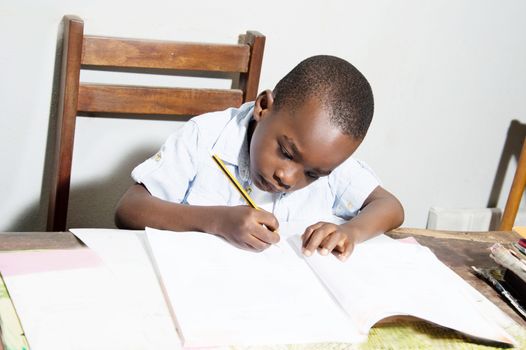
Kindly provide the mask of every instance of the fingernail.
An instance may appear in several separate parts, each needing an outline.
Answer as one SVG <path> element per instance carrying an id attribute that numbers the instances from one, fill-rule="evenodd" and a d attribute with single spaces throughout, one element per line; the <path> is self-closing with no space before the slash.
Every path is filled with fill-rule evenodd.
<path id="1" fill-rule="evenodd" d="M 307 256 L 311 256 L 311 251 L 306 249 L 303 249 L 303 254 Z"/>
<path id="2" fill-rule="evenodd" d="M 329 253 L 328 249 L 324 248 L 322 248 L 320 252 L 321 255 L 327 255 Z"/>
<path id="3" fill-rule="evenodd" d="M 347 260 L 348 255 L 340 254 L 338 257 L 342 262 Z"/>

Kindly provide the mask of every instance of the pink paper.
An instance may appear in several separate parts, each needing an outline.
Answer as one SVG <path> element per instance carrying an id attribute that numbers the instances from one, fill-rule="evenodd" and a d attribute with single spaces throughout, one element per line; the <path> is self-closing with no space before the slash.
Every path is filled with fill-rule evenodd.
<path id="1" fill-rule="evenodd" d="M 415 244 L 420 245 L 420 244 L 413 236 L 409 236 L 409 237 L 398 239 L 396 240 L 399 242 L 411 244 Z"/>
<path id="2" fill-rule="evenodd" d="M 82 268 L 95 267 L 102 264 L 102 261 L 96 253 L 87 248 L 81 248 L 77 249 L 57 250 L 25 251 L 21 251 L 0 253 L 0 271 L 3 276 L 12 276 L 45 272 L 76 269 Z"/>

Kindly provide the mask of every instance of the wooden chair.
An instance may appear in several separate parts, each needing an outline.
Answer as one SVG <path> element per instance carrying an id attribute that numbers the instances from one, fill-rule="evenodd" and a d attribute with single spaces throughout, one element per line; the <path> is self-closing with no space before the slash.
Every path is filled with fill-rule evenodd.
<path id="1" fill-rule="evenodd" d="M 56 139 L 47 227 L 48 231 L 65 231 L 66 227 L 76 117 L 80 115 L 94 117 L 103 115 L 119 117 L 147 118 L 163 116 L 191 116 L 239 105 L 256 98 L 265 42 L 265 37 L 258 32 L 248 31 L 240 39 L 240 44 L 213 44 L 116 38 L 84 35 L 83 30 L 84 24 L 80 18 L 73 16 L 64 16 L 64 35 Z M 213 74 L 219 72 L 227 72 L 239 74 L 239 82 L 230 89 L 176 88 L 94 84 L 79 82 L 81 69 L 108 71 L 145 72 L 172 75 L 183 72 L 206 72 Z"/>
<path id="2" fill-rule="evenodd" d="M 525 137 L 516 170 L 510 191 L 503 214 L 499 230 L 504 231 L 510 231 L 512 228 L 519 208 L 520 202 L 526 186 L 526 139 Z"/>

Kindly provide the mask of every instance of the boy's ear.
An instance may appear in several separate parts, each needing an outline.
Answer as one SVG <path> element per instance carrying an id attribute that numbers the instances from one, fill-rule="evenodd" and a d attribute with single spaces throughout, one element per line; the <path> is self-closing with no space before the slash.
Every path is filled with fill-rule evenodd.
<path id="1" fill-rule="evenodd" d="M 266 115 L 270 111 L 274 101 L 274 98 L 271 90 L 265 90 L 259 94 L 255 102 L 253 115 L 255 120 L 258 121 Z"/>

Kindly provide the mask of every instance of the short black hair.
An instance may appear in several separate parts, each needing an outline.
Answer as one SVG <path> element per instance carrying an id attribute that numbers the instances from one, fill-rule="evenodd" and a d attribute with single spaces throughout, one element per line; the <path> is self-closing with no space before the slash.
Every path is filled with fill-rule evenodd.
<path id="1" fill-rule="evenodd" d="M 366 78 L 351 64 L 345 60 L 334 56 L 324 55 L 310 57 L 302 61 L 280 80 L 273 91 L 274 99 L 274 108 L 278 110 L 284 107 L 293 110 L 309 98 L 317 98 L 327 110 L 330 116 L 330 121 L 344 133 L 359 139 L 363 139 L 371 122 L 374 110 L 374 101 L 371 87 Z"/>

